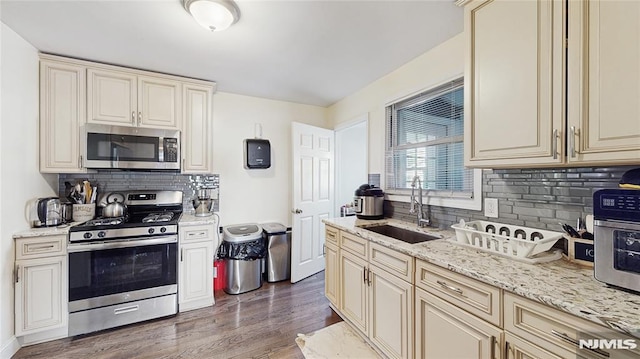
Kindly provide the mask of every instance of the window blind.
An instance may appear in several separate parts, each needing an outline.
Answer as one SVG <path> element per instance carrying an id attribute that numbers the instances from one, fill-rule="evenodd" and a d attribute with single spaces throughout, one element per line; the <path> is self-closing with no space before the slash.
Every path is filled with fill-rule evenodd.
<path id="1" fill-rule="evenodd" d="M 412 180 L 417 174 L 420 178 L 423 189 L 430 190 L 429 195 L 449 197 L 473 197 L 473 170 L 464 168 L 463 146 L 464 114 L 463 80 L 459 79 L 393 104 L 386 108 L 386 184 L 387 190 L 403 190 L 410 189 Z"/>

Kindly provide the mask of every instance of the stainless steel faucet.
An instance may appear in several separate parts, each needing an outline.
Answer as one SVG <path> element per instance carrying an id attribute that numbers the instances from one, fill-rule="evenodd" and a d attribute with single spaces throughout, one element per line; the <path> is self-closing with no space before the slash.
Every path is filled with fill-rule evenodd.
<path id="1" fill-rule="evenodd" d="M 411 186 L 412 188 L 411 193 L 411 197 L 410 201 L 411 203 L 409 213 L 417 213 L 417 225 L 420 227 L 425 227 L 431 225 L 431 221 L 427 210 L 427 218 L 424 218 L 423 203 L 423 197 L 422 186 L 421 181 L 418 175 L 415 175 L 412 180 Z M 418 189 L 418 199 L 416 202 L 415 194 L 416 184 Z M 417 211 L 416 208 L 416 204 L 418 204 Z"/>

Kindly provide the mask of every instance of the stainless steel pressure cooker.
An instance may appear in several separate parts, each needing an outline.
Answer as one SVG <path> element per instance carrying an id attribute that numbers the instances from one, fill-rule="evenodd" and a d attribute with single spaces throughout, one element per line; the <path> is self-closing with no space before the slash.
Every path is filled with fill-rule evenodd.
<path id="1" fill-rule="evenodd" d="M 355 191 L 354 204 L 356 216 L 360 219 L 383 219 L 383 213 L 384 193 L 378 186 L 367 184 L 363 184 Z"/>

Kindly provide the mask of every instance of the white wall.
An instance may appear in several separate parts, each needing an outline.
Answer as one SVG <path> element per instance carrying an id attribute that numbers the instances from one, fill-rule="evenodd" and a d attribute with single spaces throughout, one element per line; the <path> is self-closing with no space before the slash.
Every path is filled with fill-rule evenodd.
<path id="1" fill-rule="evenodd" d="M 24 214 L 24 209 L 27 201 L 34 197 L 55 195 L 54 188 L 57 188 L 57 176 L 41 175 L 38 170 L 38 105 L 39 101 L 38 56 L 37 50 L 2 22 L 1 27 L 1 82 L 0 141 L 0 307 L 0 356 L 7 357 L 15 350 L 13 303 L 13 279 L 14 246 L 12 233 L 29 228 Z"/>
<path id="2" fill-rule="evenodd" d="M 401 67 L 333 105 L 328 110 L 328 116 L 334 129 L 339 124 L 350 120 L 364 113 L 369 113 L 369 173 L 384 174 L 384 156 L 385 106 L 393 101 L 435 86 L 449 80 L 463 76 L 464 69 L 464 50 L 463 35 L 459 34 L 436 47 Z"/>
<path id="3" fill-rule="evenodd" d="M 335 216 L 339 214 L 339 208 L 343 205 L 353 202 L 354 192 L 359 186 L 368 182 L 368 171 L 367 166 L 368 146 L 367 142 L 368 138 L 367 116 L 366 115 L 359 118 L 357 123 L 351 124 L 347 124 L 343 127 L 336 128 L 335 136 L 336 150 L 336 183 Z"/>
<path id="4" fill-rule="evenodd" d="M 326 108 L 219 92 L 214 95 L 213 108 L 213 122 L 214 140 L 213 146 L 214 172 L 220 174 L 220 209 L 221 225 L 239 224 L 249 222 L 279 222 L 287 226 L 291 226 L 291 190 L 292 186 L 291 175 L 291 122 L 298 122 L 327 128 Z M 243 139 L 256 137 L 254 129 L 257 122 L 262 125 L 262 138 L 269 140 L 271 145 L 271 169 L 244 169 Z"/>

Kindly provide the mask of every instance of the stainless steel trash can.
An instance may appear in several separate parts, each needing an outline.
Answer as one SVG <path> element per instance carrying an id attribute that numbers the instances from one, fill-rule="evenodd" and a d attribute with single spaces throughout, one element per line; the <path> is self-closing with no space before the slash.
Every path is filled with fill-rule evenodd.
<path id="1" fill-rule="evenodd" d="M 239 294 L 260 288 L 262 284 L 262 262 L 265 256 L 266 251 L 262 234 L 262 227 L 256 224 L 251 223 L 245 224 L 226 226 L 223 229 L 224 236 L 220 252 L 222 252 L 225 266 L 226 277 L 225 285 L 223 289 L 227 294 Z"/>
<path id="2" fill-rule="evenodd" d="M 266 260 L 265 277 L 268 282 L 275 282 L 290 279 L 291 267 L 291 232 L 283 225 L 279 223 L 267 223 L 262 224 L 266 246 Z"/>

